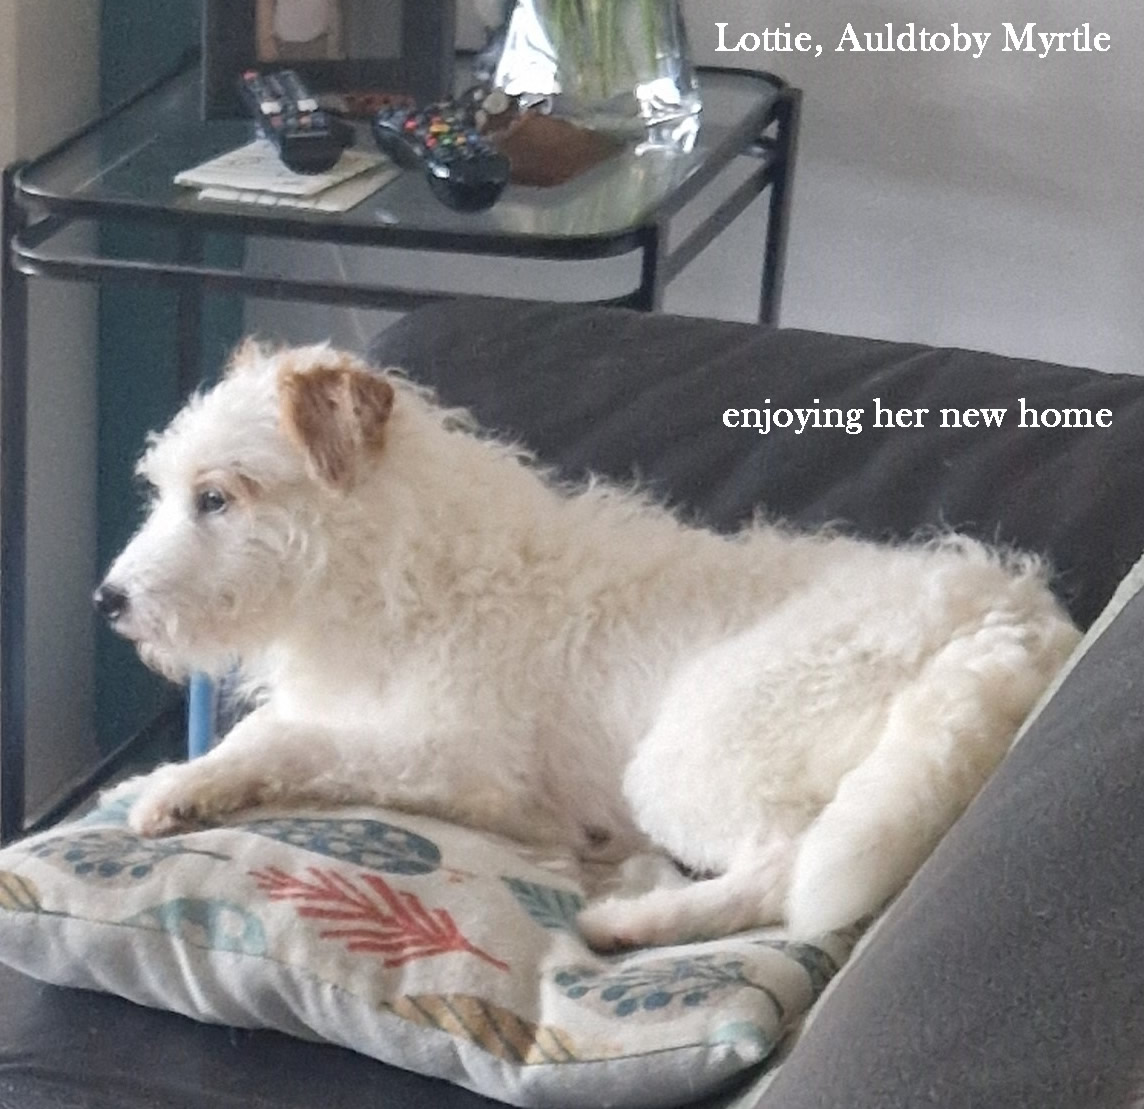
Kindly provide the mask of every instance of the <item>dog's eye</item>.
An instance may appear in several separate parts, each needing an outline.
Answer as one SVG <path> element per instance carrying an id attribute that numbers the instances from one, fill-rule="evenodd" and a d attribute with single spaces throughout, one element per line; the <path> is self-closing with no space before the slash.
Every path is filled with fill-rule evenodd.
<path id="1" fill-rule="evenodd" d="M 200 516 L 224 512 L 228 505 L 228 499 L 222 491 L 214 487 L 207 487 L 197 492 L 195 499 L 195 511 Z"/>

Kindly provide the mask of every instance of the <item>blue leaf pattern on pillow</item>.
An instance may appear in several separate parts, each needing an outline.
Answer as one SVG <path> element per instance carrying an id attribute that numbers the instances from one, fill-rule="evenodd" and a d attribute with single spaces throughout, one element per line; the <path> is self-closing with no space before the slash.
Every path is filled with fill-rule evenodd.
<path id="1" fill-rule="evenodd" d="M 579 894 L 513 877 L 502 877 L 503 882 L 530 917 L 543 928 L 576 932 L 575 918 L 584 906 L 584 900 Z"/>
<path id="2" fill-rule="evenodd" d="M 711 1043 L 725 1043 L 734 1045 L 736 1052 L 743 1058 L 747 1058 L 749 1049 L 753 1049 L 755 1061 L 761 1061 L 771 1055 L 777 1046 L 776 1040 L 767 1034 L 765 1030 L 754 1022 L 745 1020 L 735 1020 L 717 1026 L 707 1039 Z"/>
<path id="3" fill-rule="evenodd" d="M 433 842 L 409 830 L 379 821 L 367 819 L 295 818 L 274 818 L 246 822 L 240 826 L 244 830 L 347 863 L 388 873 L 406 875 L 422 875 L 434 872 L 441 866 L 441 852 Z"/>
<path id="4" fill-rule="evenodd" d="M 782 940 L 763 940 L 755 941 L 758 945 L 772 948 L 797 962 L 808 974 L 814 996 L 818 996 L 838 970 L 839 966 L 826 951 L 811 944 Z"/>
<path id="5" fill-rule="evenodd" d="M 656 959 L 618 968 L 566 967 L 556 972 L 554 980 L 571 1000 L 595 998 L 611 1007 L 616 1016 L 625 1017 L 638 1013 L 666 1009 L 677 1004 L 685 1008 L 707 1004 L 715 995 L 745 987 L 759 990 L 769 998 L 780 1020 L 785 1016 L 784 1007 L 772 991 L 745 976 L 742 959 L 712 954 Z"/>
<path id="6" fill-rule="evenodd" d="M 102 803 L 86 815 L 73 822 L 72 827 L 77 827 L 95 825 L 110 825 L 122 827 L 126 827 L 129 812 L 136 800 L 136 795 L 125 795 Z"/>
<path id="7" fill-rule="evenodd" d="M 92 882 L 123 882 L 140 881 L 149 877 L 156 866 L 171 859 L 191 855 L 229 861 L 229 855 L 188 846 L 187 837 L 178 836 L 161 839 L 147 839 L 120 828 L 101 828 L 77 833 L 64 833 L 26 846 L 28 853 L 62 868 L 71 870 L 76 877 Z"/>
<path id="8" fill-rule="evenodd" d="M 265 932 L 259 918 L 235 903 L 214 899 L 178 898 L 151 907 L 124 920 L 124 924 L 162 931 L 177 937 L 194 946 L 259 956 L 266 954 L 267 944 Z"/>

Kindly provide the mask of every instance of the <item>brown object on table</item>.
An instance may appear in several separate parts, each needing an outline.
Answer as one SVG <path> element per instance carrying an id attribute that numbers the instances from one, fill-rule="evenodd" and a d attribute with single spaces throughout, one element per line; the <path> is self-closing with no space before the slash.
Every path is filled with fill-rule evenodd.
<path id="1" fill-rule="evenodd" d="M 484 134 L 510 161 L 510 179 L 513 183 L 545 187 L 562 184 L 618 152 L 624 144 L 609 136 L 578 126 L 566 120 L 526 111 L 501 128 L 489 127 Z"/>
<path id="2" fill-rule="evenodd" d="M 383 108 L 405 108 L 411 110 L 416 107 L 416 101 L 409 94 L 380 90 L 363 89 L 342 91 L 331 95 L 336 109 L 352 119 L 370 119 Z M 327 97 L 321 96 L 319 101 L 324 102 Z"/>

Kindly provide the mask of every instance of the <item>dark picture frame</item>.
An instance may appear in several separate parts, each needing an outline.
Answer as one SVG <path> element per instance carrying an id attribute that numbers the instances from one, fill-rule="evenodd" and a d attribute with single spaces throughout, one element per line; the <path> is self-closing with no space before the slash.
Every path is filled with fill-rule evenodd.
<path id="1" fill-rule="evenodd" d="M 369 0 L 376 8 L 390 7 L 390 17 L 400 17 L 401 37 L 390 57 L 345 56 L 330 60 L 285 58 L 272 62 L 259 56 L 259 0 L 204 0 L 202 25 L 203 101 L 204 119 L 247 115 L 237 91 L 241 73 L 250 68 L 293 68 L 314 93 L 340 92 L 375 93 L 408 96 L 418 103 L 429 103 L 452 93 L 455 52 L 456 0 Z M 332 4 L 341 6 L 353 0 L 328 0 Z"/>

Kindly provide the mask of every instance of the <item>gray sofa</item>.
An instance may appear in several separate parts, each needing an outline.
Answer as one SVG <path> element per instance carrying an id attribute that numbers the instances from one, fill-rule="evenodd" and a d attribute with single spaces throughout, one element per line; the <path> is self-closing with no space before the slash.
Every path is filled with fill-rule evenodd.
<path id="1" fill-rule="evenodd" d="M 379 364 L 399 365 L 490 425 L 523 441 L 569 480 L 594 472 L 643 482 L 698 519 L 731 530 L 760 508 L 808 527 L 829 523 L 883 539 L 946 526 L 1044 553 L 1056 566 L 1058 591 L 1080 624 L 1092 625 L 1144 547 L 1144 380 L 966 352 L 575 306 L 469 301 L 415 312 L 378 337 L 372 353 Z M 837 979 L 759 1097 L 764 1109 L 900 1109 L 928 1106 L 1006 1109 L 1124 1105 L 1144 1062 L 1144 1022 L 1138 1001 L 1144 987 L 1144 706 L 1144 597 L 1136 597 L 1102 630 L 987 787 Z M 207 1026 L 100 995 L 45 986 L 0 967 L 0 1109 L 57 1106 L 128 1107 L 478 1106 L 489 1100 L 332 1048 L 277 1035 Z M 741 410 L 816 405 L 862 410 L 862 432 L 736 429 Z M 1021 399 L 1035 410 L 1107 412 L 1108 428 L 1019 428 Z M 941 409 L 1006 409 L 1001 427 L 940 427 Z M 874 397 L 889 410 L 929 409 L 925 427 L 874 427 Z"/>

